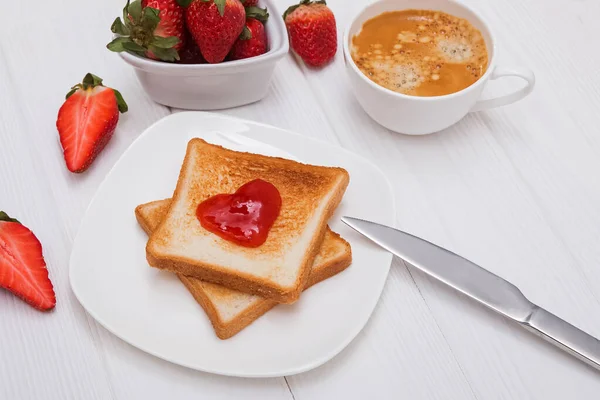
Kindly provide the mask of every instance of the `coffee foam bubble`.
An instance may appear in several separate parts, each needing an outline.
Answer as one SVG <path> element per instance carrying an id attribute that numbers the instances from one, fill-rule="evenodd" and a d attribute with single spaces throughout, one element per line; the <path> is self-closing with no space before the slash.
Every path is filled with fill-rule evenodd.
<path id="1" fill-rule="evenodd" d="M 473 57 L 474 53 L 471 45 L 464 38 L 460 40 L 454 39 L 443 39 L 438 41 L 437 46 L 438 53 L 441 57 L 450 62 L 461 63 L 470 61 Z"/>
<path id="2" fill-rule="evenodd" d="M 408 90 L 412 90 L 419 86 L 421 82 L 421 73 L 420 68 L 416 66 L 400 65 L 392 65 L 387 74 L 386 78 L 392 86 L 404 91 Z"/>
<path id="3" fill-rule="evenodd" d="M 409 91 L 414 89 L 420 85 L 423 80 L 420 67 L 411 63 L 410 64 L 399 64 L 393 60 L 375 60 L 362 65 L 372 80 L 381 85 L 397 91 Z"/>

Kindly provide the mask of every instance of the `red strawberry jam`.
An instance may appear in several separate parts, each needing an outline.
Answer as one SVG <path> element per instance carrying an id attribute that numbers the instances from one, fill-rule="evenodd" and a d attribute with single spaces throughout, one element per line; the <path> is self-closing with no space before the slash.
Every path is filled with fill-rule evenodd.
<path id="1" fill-rule="evenodd" d="M 245 247 L 255 248 L 261 246 L 267 239 L 269 232 L 280 213 L 282 201 L 279 191 L 273 184 L 260 179 L 256 179 L 243 185 L 234 194 L 219 194 L 209 198 L 198 205 L 197 210 L 197 218 L 205 229 L 219 236 L 224 239 Z"/>

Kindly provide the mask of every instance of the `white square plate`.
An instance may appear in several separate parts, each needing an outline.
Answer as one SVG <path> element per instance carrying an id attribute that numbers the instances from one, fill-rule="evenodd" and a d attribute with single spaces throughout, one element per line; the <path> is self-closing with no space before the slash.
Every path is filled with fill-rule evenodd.
<path id="1" fill-rule="evenodd" d="M 380 296 L 390 267 L 392 256 L 345 226 L 339 219 L 343 214 L 387 224 L 393 223 L 395 216 L 393 193 L 384 175 L 369 161 L 338 147 L 270 126 L 211 113 L 187 112 L 170 115 L 147 129 L 124 154 L 100 186 L 86 213 L 74 243 L 70 263 L 70 282 L 75 295 L 86 310 L 103 326 L 117 336 L 142 350 L 171 362 L 202 371 L 225 375 L 248 377 L 275 377 L 303 372 L 325 363 L 347 346 L 366 324 Z M 234 149 L 273 155 L 289 154 L 305 163 L 343 167 L 350 173 L 350 184 L 343 200 L 330 223 L 331 228 L 351 243 L 354 261 L 346 271 L 311 288 L 293 305 L 279 305 L 232 338 L 224 341 L 217 338 L 206 315 L 174 274 L 150 268 L 145 259 L 146 235 L 135 221 L 134 208 L 140 204 L 172 196 L 189 139 L 196 137 Z M 247 143 L 233 145 L 222 137 L 229 134 L 248 138 Z"/>

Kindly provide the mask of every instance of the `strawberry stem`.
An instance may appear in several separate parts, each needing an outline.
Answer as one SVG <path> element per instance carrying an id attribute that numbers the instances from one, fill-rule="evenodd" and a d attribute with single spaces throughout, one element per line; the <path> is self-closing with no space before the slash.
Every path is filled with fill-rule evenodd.
<path id="1" fill-rule="evenodd" d="M 86 91 L 84 90 L 92 89 L 98 86 L 103 86 L 103 79 L 91 73 L 87 73 L 84 77 L 81 83 L 74 85 L 68 93 L 67 92 L 66 98 L 68 98 L 80 89 Z M 117 90 L 111 88 L 115 95 L 119 111 L 122 113 L 128 112 L 128 106 L 123 97 L 121 93 Z M 0 216 L 2 215 L 0 212 Z"/>
<path id="2" fill-rule="evenodd" d="M 87 73 L 83 79 L 82 83 L 84 91 L 85 90 L 89 88 L 93 88 L 97 86 L 102 86 L 102 78 L 90 73 Z"/>

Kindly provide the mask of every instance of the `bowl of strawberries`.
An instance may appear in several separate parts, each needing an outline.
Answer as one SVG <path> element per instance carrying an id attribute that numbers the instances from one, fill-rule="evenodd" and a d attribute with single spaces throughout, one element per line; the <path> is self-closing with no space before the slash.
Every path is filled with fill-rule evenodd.
<path id="1" fill-rule="evenodd" d="M 117 18 L 112 25 L 113 39 L 107 46 L 109 50 L 119 52 L 123 60 L 133 67 L 143 88 L 154 101 L 170 107 L 197 110 L 212 110 L 236 107 L 261 100 L 267 93 L 276 63 L 289 52 L 287 31 L 282 18 L 269 18 L 269 11 L 276 11 L 272 0 L 136 0 L 132 2 L 128 0 L 121 17 Z"/>

